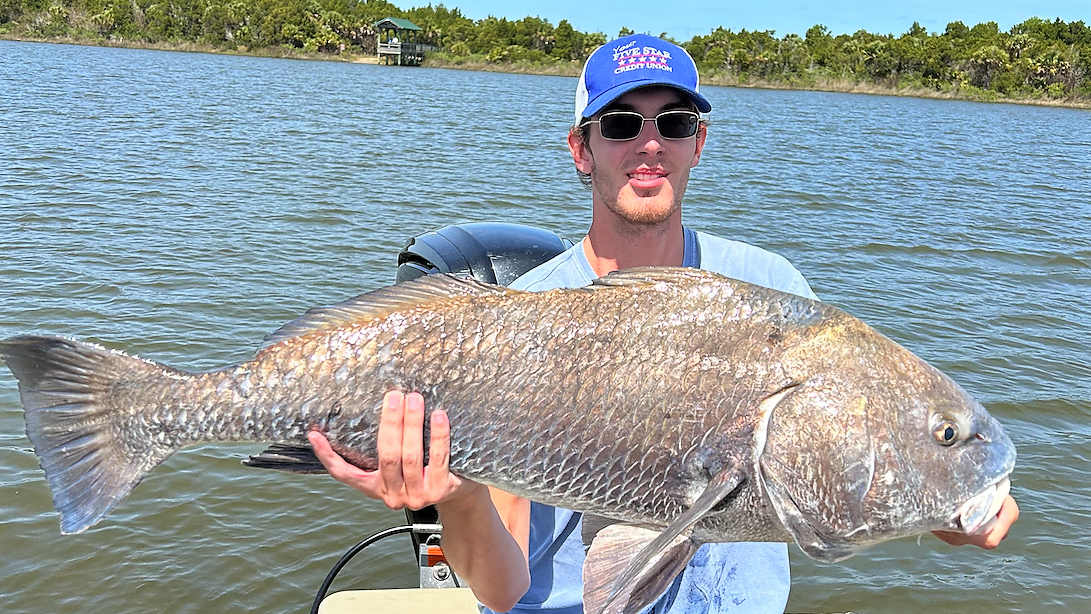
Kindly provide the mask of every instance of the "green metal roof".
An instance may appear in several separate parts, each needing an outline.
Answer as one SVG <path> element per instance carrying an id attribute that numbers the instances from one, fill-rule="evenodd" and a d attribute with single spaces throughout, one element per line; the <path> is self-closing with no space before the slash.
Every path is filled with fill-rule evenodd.
<path id="1" fill-rule="evenodd" d="M 423 29 L 407 19 L 388 17 L 373 24 L 373 27 L 380 28 L 391 28 L 401 30 L 415 30 L 420 31 Z"/>

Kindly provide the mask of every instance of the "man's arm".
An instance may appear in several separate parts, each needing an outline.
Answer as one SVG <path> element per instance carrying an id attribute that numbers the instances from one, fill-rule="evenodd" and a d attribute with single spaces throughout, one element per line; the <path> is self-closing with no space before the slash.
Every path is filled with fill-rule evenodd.
<path id="1" fill-rule="evenodd" d="M 530 581 L 526 555 L 528 536 L 517 542 L 509 532 L 508 525 L 529 536 L 529 502 L 525 520 L 502 521 L 485 486 L 449 473 L 450 427 L 446 412 L 436 411 L 432 414 L 428 465 L 423 464 L 424 401 L 420 394 L 391 391 L 384 398 L 378 436 L 379 470 L 368 472 L 348 463 L 335 452 L 323 434 L 312 432 L 308 436 L 316 454 L 333 477 L 359 490 L 369 497 L 381 500 L 392 509 L 412 508 L 416 509 L 435 504 L 444 526 L 442 544 L 446 557 L 454 569 L 470 586 L 479 601 L 495 611 L 509 611 L 528 589 Z M 502 497 L 506 515 L 518 514 L 518 509 Z"/>
<path id="2" fill-rule="evenodd" d="M 529 533 L 529 501 L 491 488 L 483 488 L 486 494 L 485 503 L 475 501 L 470 505 L 463 499 L 445 501 L 435 504 L 443 523 L 442 547 L 445 555 L 453 568 L 470 586 L 478 600 L 495 612 L 508 612 L 531 586 L 527 560 Z M 525 504 L 525 514 L 519 514 Z"/>

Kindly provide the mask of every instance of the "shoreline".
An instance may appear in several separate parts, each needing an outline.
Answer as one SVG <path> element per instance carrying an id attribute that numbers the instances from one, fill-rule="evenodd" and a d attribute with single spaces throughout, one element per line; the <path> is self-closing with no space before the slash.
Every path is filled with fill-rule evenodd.
<path id="1" fill-rule="evenodd" d="M 1084 110 L 1091 110 L 1091 100 L 1063 100 L 1043 98 L 1016 98 L 999 96 L 981 96 L 974 93 L 966 94 L 959 93 L 957 88 L 953 91 L 943 91 L 922 87 L 908 86 L 900 88 L 890 88 L 863 82 L 825 79 L 811 85 L 798 85 L 770 82 L 739 83 L 735 80 L 727 79 L 713 79 L 708 81 L 702 80 L 702 85 L 761 89 L 806 91 L 917 98 L 983 103 L 1012 104 Z"/>
<path id="2" fill-rule="evenodd" d="M 816 78 L 813 83 L 797 84 L 759 79 L 742 80 L 731 77 L 702 78 L 701 85 L 758 89 L 808 91 L 920 98 L 988 103 L 1001 103 L 1085 110 L 1091 110 L 1091 100 L 1036 98 L 1013 98 L 989 93 L 985 95 L 976 92 L 962 93 L 957 86 L 950 90 L 937 90 L 929 88 L 910 86 L 894 88 L 845 79 Z M 333 61 L 379 65 L 377 56 L 346 53 L 336 55 L 279 47 L 229 50 L 195 43 L 149 43 L 119 40 L 90 40 L 67 37 L 46 39 L 31 38 L 0 32 L 0 40 L 22 42 L 199 53 L 316 61 Z M 497 64 L 471 59 L 456 62 L 446 58 L 427 57 L 421 66 L 427 68 L 549 76 L 578 77 L 582 68 L 574 63 L 547 65 L 520 63 Z"/>

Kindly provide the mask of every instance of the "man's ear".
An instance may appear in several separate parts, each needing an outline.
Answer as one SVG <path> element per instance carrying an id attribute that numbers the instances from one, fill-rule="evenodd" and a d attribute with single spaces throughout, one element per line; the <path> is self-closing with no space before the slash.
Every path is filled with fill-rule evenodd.
<path id="1" fill-rule="evenodd" d="M 580 129 L 574 127 L 568 133 L 567 141 L 576 169 L 582 173 L 590 174 L 593 167 L 593 158 L 589 147 Z"/>
<path id="2" fill-rule="evenodd" d="M 699 127 L 696 137 L 696 143 L 695 152 L 691 161 L 690 169 L 697 166 L 707 138 L 707 124 L 702 123 Z"/>

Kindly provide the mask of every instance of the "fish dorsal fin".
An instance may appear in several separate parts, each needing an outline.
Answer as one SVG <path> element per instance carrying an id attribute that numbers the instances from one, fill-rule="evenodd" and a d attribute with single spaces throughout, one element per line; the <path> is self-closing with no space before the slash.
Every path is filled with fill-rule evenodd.
<path id="1" fill-rule="evenodd" d="M 301 317 L 288 323 L 266 337 L 261 345 L 263 349 L 287 339 L 307 334 L 316 331 L 336 328 L 388 315 L 397 311 L 437 301 L 463 296 L 500 295 L 519 292 L 507 288 L 446 274 L 434 274 L 407 281 L 366 293 L 338 304 L 310 309 Z"/>
<path id="2" fill-rule="evenodd" d="M 727 279 L 717 273 L 686 267 L 645 266 L 614 271 L 603 277 L 594 280 L 593 285 L 600 286 L 634 286 L 654 284 L 662 282 L 673 283 L 722 280 Z"/>
<path id="3" fill-rule="evenodd" d="M 628 614 L 639 612 L 662 594 L 677 575 L 681 573 L 699 545 L 687 536 L 694 525 L 714 507 L 738 488 L 746 480 L 740 471 L 730 467 L 714 476 L 704 491 L 690 507 L 672 522 L 658 535 L 636 537 L 632 527 L 627 525 L 611 525 L 602 530 L 592 543 L 585 562 L 583 571 L 585 612 L 592 614 Z M 638 554 L 617 556 L 611 550 L 621 542 L 631 541 L 635 538 L 643 545 Z M 601 571 L 596 567 L 610 565 L 607 561 L 620 558 L 628 563 L 620 575 Z M 601 578 L 608 574 L 616 579 L 611 583 Z"/>

